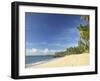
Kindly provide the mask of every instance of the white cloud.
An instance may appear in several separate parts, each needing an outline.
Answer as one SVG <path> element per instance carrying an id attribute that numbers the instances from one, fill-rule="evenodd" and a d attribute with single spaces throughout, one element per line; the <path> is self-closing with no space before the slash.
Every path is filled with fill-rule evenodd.
<path id="1" fill-rule="evenodd" d="M 49 50 L 48 48 L 44 48 L 46 49 L 42 50 L 42 53 L 45 54 L 50 55 L 54 55 L 56 51 L 57 52 L 63 51 L 65 50 L 59 50 L 61 49 L 56 50 L 58 49 L 53 49 Z"/>
<path id="2" fill-rule="evenodd" d="M 59 49 L 58 50 L 56 49 L 47 49 L 49 48 L 42 49 L 30 48 L 32 49 L 27 48 L 29 49 L 26 49 L 26 56 L 39 55 L 54 55 L 56 51 L 57 52 L 64 51 Z"/>
<path id="3" fill-rule="evenodd" d="M 32 53 L 36 53 L 37 51 L 37 49 L 35 48 L 33 48 L 31 49 Z"/>
<path id="4" fill-rule="evenodd" d="M 36 53 L 37 51 L 37 49 L 36 48 L 32 48 L 30 49 L 26 49 L 26 52 L 29 53 Z"/>
<path id="5" fill-rule="evenodd" d="M 37 53 L 37 49 L 36 48 L 32 48 L 30 49 L 26 49 L 26 55 L 35 55 L 33 54 Z"/>
<path id="6" fill-rule="evenodd" d="M 45 54 L 47 54 L 49 52 L 48 48 L 45 48 L 43 52 Z"/>

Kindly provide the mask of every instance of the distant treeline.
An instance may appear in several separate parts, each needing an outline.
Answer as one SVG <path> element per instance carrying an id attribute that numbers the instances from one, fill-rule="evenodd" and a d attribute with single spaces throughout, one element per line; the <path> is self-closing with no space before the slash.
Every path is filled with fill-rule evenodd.
<path id="1" fill-rule="evenodd" d="M 55 53 L 55 57 L 61 57 L 66 55 L 75 54 L 79 54 L 87 52 L 89 52 L 89 16 L 81 16 L 83 20 L 84 19 L 87 23 L 88 24 L 79 24 L 78 28 L 77 26 L 77 30 L 78 30 L 80 34 L 80 38 L 78 42 L 78 45 L 74 47 L 70 47 L 65 50 L 66 51 L 57 52 Z"/>

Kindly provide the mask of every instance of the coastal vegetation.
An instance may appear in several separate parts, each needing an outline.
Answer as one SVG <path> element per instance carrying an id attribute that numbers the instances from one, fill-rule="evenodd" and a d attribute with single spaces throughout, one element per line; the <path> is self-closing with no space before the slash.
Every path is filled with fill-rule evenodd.
<path id="1" fill-rule="evenodd" d="M 88 23 L 84 24 L 80 24 L 80 22 L 78 28 L 77 26 L 78 33 L 79 31 L 80 38 L 77 43 L 77 46 L 75 46 L 67 48 L 66 49 L 65 51 L 57 52 L 55 53 L 55 57 L 61 57 L 66 55 L 75 54 L 89 53 L 89 16 L 82 16 L 81 16 L 83 20 L 84 18 L 84 21 Z"/>

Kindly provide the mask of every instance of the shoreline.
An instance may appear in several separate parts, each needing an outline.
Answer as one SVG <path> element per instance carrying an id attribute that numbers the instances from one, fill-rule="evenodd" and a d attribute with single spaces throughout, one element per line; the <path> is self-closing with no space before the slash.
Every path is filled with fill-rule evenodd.
<path id="1" fill-rule="evenodd" d="M 52 59 L 54 60 L 50 59 L 52 60 L 46 60 L 34 63 L 28 64 L 25 65 L 26 68 L 31 67 L 38 65 L 44 64 L 57 59 L 62 58 L 64 57 L 59 57 L 57 58 Z"/>
<path id="2" fill-rule="evenodd" d="M 89 58 L 90 60 L 89 55 L 88 53 L 84 53 L 82 54 L 77 54 L 67 55 L 63 57 L 52 59 L 54 60 L 45 61 L 37 62 L 39 63 L 27 64 L 24 66 L 27 68 L 38 68 L 51 67 L 59 67 L 72 66 L 84 66 L 89 65 Z"/>

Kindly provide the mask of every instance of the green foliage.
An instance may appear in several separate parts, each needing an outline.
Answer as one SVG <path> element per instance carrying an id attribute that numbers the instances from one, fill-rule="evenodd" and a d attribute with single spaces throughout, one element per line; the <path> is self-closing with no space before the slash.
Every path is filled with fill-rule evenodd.
<path id="1" fill-rule="evenodd" d="M 89 22 L 89 16 L 88 15 L 84 15 L 82 16 L 81 17 L 81 18 L 88 22 Z"/>
<path id="2" fill-rule="evenodd" d="M 67 54 L 78 54 L 83 53 L 84 49 L 83 51 L 82 47 L 76 46 L 78 47 L 73 47 L 67 48 L 67 51 L 66 49 Z"/>
<path id="3" fill-rule="evenodd" d="M 89 26 L 87 25 L 83 25 L 79 24 L 81 25 L 77 28 L 79 30 L 80 34 L 80 43 L 78 45 L 80 46 L 81 43 L 82 48 L 83 46 L 84 51 L 90 52 L 89 51 Z"/>
<path id="4" fill-rule="evenodd" d="M 66 54 L 65 50 L 64 52 L 57 52 L 55 53 L 55 57 L 62 57 L 66 55 Z"/>
<path id="5" fill-rule="evenodd" d="M 89 26 L 88 25 L 84 25 L 80 24 L 80 26 L 76 28 L 79 30 L 80 34 L 80 38 L 84 39 L 85 40 L 89 40 Z"/>

